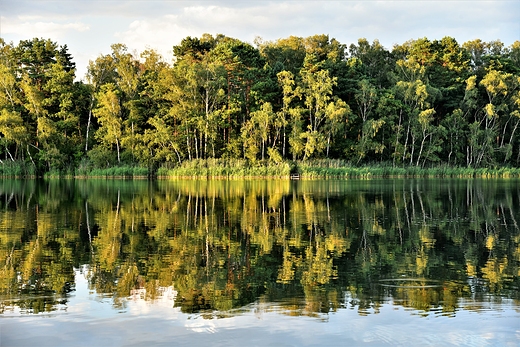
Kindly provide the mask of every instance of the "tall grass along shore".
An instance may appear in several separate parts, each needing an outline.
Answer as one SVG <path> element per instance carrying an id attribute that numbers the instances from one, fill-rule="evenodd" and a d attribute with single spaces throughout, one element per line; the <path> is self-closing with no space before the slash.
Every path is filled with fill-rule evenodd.
<path id="1" fill-rule="evenodd" d="M 104 168 L 96 168 L 84 166 L 66 171 L 57 172 L 51 171 L 44 174 L 45 178 L 132 178 L 148 178 L 171 179 L 182 178 L 215 179 L 267 178 L 288 179 L 293 178 L 304 179 L 342 179 L 401 178 L 520 178 L 520 168 L 504 167 L 481 168 L 459 167 L 443 165 L 422 168 L 415 166 L 394 166 L 390 164 L 377 164 L 358 166 L 354 165 L 347 161 L 335 160 L 285 161 L 277 163 L 265 161 L 252 162 L 240 159 L 198 159 L 186 161 L 179 165 L 173 166 L 163 166 L 156 168 L 124 165 Z M 34 165 L 21 162 L 4 161 L 0 166 L 0 177 L 9 178 L 34 178 L 38 176 Z"/>

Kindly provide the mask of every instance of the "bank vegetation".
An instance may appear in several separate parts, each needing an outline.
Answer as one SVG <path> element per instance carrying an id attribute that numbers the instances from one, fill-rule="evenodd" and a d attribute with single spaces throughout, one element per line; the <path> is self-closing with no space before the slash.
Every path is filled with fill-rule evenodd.
<path id="1" fill-rule="evenodd" d="M 173 48 L 173 59 L 166 59 L 151 49 L 134 55 L 124 44 L 112 44 L 110 53 L 90 61 L 85 79 L 77 79 L 75 63 L 66 46 L 44 39 L 22 40 L 17 44 L 0 41 L 0 176 L 149 177 L 178 176 L 203 177 L 355 177 L 388 176 L 512 177 L 520 175 L 520 41 L 507 47 L 500 41 L 485 42 L 478 39 L 460 44 L 452 37 L 432 40 L 425 38 L 414 39 L 387 49 L 378 42 L 359 39 L 356 43 L 344 44 L 326 35 L 281 38 L 275 41 L 256 40 L 254 45 L 227 36 L 206 34 L 199 38 L 187 37 Z"/>

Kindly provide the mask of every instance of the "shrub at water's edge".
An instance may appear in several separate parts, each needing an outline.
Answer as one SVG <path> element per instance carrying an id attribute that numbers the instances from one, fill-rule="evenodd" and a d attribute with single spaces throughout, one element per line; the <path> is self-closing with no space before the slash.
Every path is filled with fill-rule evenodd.
<path id="1" fill-rule="evenodd" d="M 240 159 L 205 159 L 207 160 L 199 159 L 197 160 L 187 161 L 178 166 L 170 168 L 166 167 L 160 167 L 157 172 L 157 176 L 162 178 L 169 177 L 182 177 L 205 178 L 236 178 L 259 177 L 265 177 L 282 178 L 289 177 L 291 173 L 291 166 L 289 162 L 275 163 L 252 163 L 246 160 Z"/>
<path id="2" fill-rule="evenodd" d="M 377 178 L 437 178 L 441 177 L 462 178 L 520 178 L 520 168 L 505 167 L 481 168 L 458 167 L 442 165 L 423 168 L 415 166 L 394 166 L 390 163 L 381 163 L 361 166 L 357 166 L 343 160 L 326 160 L 284 161 L 277 163 L 266 161 L 259 161 L 253 162 L 243 159 L 196 159 L 173 166 L 162 166 L 158 168 L 125 165 L 99 168 L 88 165 L 81 165 L 75 169 L 64 171 L 49 171 L 44 174 L 44 178 L 151 178 L 155 177 L 163 179 L 174 178 L 225 179 L 256 178 L 274 178 L 325 179 L 330 178 L 339 179 L 360 178 L 364 179 Z M 37 170 L 33 163 L 5 161 L 0 164 L 0 177 L 19 178 L 38 177 Z"/>
<path id="3" fill-rule="evenodd" d="M 520 177 L 520 169 L 507 167 L 484 168 L 451 167 L 446 165 L 424 168 L 414 166 L 404 167 L 399 167 L 388 164 L 376 164 L 364 166 L 356 166 L 346 161 L 338 160 L 319 160 L 275 163 L 263 162 L 252 163 L 245 160 L 233 159 L 229 160 L 217 159 L 199 160 L 185 161 L 179 166 L 170 168 L 160 167 L 157 172 L 157 176 L 163 178 L 237 178 L 260 177 L 286 178 L 295 177 L 303 179 L 315 179 L 334 178 L 338 179 L 359 178 L 382 178 L 389 177 L 396 178 L 421 177 L 428 178 L 441 177 L 464 178 L 507 178 Z"/>
<path id="4" fill-rule="evenodd" d="M 113 166 L 115 167 L 101 168 L 96 168 L 84 173 L 77 174 L 76 177 L 111 177 L 132 178 L 136 178 L 149 177 L 149 169 L 145 167 L 127 166 Z"/>
<path id="5" fill-rule="evenodd" d="M 25 178 L 36 177 L 36 167 L 32 163 L 28 163 L 23 161 L 3 161 L 0 165 L 0 177 L 13 178 Z"/>
<path id="6" fill-rule="evenodd" d="M 59 171 L 51 171 L 44 174 L 44 178 L 146 178 L 151 177 L 151 172 L 148 168 L 144 167 L 125 165 L 117 166 L 102 168 L 80 167 L 75 170 Z"/>
<path id="7" fill-rule="evenodd" d="M 416 177 L 429 178 L 438 178 L 442 177 L 459 178 L 507 178 L 520 177 L 520 169 L 507 167 L 484 168 L 453 167 L 445 165 L 434 166 L 426 168 L 414 166 L 401 167 L 388 164 L 376 164 L 364 166 L 355 166 L 348 163 L 337 160 L 323 160 L 319 161 L 301 162 L 297 164 L 301 178 L 315 179 L 322 178 L 375 178 L 379 177 L 404 178 L 412 178 Z"/>

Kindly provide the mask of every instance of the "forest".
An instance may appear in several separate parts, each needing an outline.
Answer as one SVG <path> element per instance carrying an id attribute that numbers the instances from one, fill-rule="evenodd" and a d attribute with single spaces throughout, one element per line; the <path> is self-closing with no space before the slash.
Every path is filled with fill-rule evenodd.
<path id="1" fill-rule="evenodd" d="M 20 41 L 17 45 L 0 41 L 0 168 L 4 175 L 13 172 L 19 175 L 76 174 L 107 168 L 130 167 L 148 175 L 190 163 L 240 163 L 247 166 L 283 165 L 321 160 L 336 160 L 355 166 L 382 164 L 393 167 L 427 168 L 441 165 L 466 168 L 520 167 L 520 40 L 507 47 L 500 41 L 485 42 L 479 39 L 459 44 L 454 38 L 446 37 L 439 40 L 414 39 L 387 49 L 378 42 L 361 39 L 349 45 L 328 36 L 290 37 L 267 42 L 258 37 L 253 44 L 222 35 L 203 34 L 200 38 L 186 37 L 173 48 L 173 57 L 166 58 L 151 49 L 136 54 L 123 44 L 112 44 L 110 54 L 99 56 L 88 64 L 86 77 L 76 76 L 75 63 L 66 45 L 41 38 Z"/>

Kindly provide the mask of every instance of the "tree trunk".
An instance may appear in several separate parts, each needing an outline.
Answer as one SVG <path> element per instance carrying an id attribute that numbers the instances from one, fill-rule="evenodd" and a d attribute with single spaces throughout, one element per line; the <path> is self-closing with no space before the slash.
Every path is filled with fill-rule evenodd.
<path id="1" fill-rule="evenodd" d="M 88 146 L 89 130 L 91 122 L 92 110 L 94 102 L 94 96 L 92 96 L 91 103 L 90 103 L 88 119 L 86 131 L 85 148 L 85 152 L 89 151 L 88 150 Z"/>
<path id="2" fill-rule="evenodd" d="M 117 157 L 119 165 L 120 163 L 120 152 L 119 139 L 116 139 L 117 156 Z"/>

